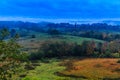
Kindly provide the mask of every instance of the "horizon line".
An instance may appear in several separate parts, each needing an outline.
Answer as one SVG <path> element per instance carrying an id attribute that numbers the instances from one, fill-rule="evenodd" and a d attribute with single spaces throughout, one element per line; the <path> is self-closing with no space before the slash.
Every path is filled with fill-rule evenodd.
<path id="1" fill-rule="evenodd" d="M 80 22 L 85 22 L 96 23 L 94 22 L 98 23 L 96 22 L 109 21 L 120 21 L 120 18 L 106 18 L 96 19 L 98 18 L 94 19 L 90 18 L 92 19 L 88 18 L 90 19 L 76 19 L 72 18 L 74 19 L 68 18 L 37 18 L 23 17 L 0 17 L 0 21 L 16 21 L 29 22 L 39 23 L 40 22 L 48 22 L 61 23 L 67 23 Z"/>

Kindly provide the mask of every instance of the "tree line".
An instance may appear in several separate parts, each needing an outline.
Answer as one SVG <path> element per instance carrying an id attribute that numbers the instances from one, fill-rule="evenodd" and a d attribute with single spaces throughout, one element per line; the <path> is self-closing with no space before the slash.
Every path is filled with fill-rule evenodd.
<path id="1" fill-rule="evenodd" d="M 76 36 L 82 37 L 93 38 L 101 40 L 108 41 L 110 42 L 111 41 L 120 39 L 120 34 L 118 33 L 105 32 L 101 32 L 91 31 L 80 31 L 82 32 L 71 33 L 71 35 Z"/>
<path id="2" fill-rule="evenodd" d="M 33 59 L 49 58 L 56 58 L 54 57 L 58 58 L 71 57 L 89 57 L 104 58 L 116 58 L 120 57 L 120 41 L 112 41 L 108 43 L 108 42 L 101 43 L 97 43 L 93 41 L 84 41 L 80 46 L 80 44 L 65 42 L 64 41 L 58 42 L 52 42 L 46 41 L 48 42 L 44 42 L 41 46 L 37 53 L 33 53 L 30 55 L 30 59 L 31 59 L 35 60 Z"/>

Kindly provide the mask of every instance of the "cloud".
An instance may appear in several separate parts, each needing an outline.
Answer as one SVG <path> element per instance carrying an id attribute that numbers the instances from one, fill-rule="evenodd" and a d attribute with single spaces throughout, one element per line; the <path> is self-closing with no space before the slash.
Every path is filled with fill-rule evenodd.
<path id="1" fill-rule="evenodd" d="M 67 19 L 71 18 L 78 19 L 96 18 L 100 19 L 103 18 L 120 18 L 120 0 L 1 0 L 0 3 L 0 7 L 1 13 L 0 11 L 0 16 L 9 16 L 24 17 L 41 18 L 67 18 Z"/>

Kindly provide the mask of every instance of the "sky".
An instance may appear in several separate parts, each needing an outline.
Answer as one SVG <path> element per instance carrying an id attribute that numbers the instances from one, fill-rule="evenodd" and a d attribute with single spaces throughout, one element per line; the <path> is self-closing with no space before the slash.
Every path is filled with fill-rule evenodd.
<path id="1" fill-rule="evenodd" d="M 58 21 L 75 20 L 94 20 L 113 19 L 120 20 L 120 0 L 0 0 L 0 20 L 15 20 L 32 21 L 41 21 L 45 20 Z"/>

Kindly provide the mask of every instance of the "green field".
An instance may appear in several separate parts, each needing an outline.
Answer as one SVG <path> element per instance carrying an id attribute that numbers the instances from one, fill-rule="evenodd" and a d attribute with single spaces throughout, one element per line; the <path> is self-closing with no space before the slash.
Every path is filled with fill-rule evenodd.
<path id="1" fill-rule="evenodd" d="M 36 51 L 40 46 L 43 42 L 48 41 L 52 41 L 56 42 L 59 41 L 63 41 L 75 43 L 80 44 L 84 41 L 92 41 L 92 40 L 96 42 L 103 42 L 105 41 L 91 38 L 86 38 L 74 36 L 68 35 L 60 35 L 56 37 L 54 37 L 50 35 L 46 34 L 48 33 L 43 33 L 35 32 L 31 31 L 28 35 L 28 36 L 20 38 L 20 40 L 18 42 L 25 48 L 29 49 L 31 51 Z M 37 37 L 35 38 L 31 38 L 32 33 L 33 34 Z"/>
<path id="2" fill-rule="evenodd" d="M 119 74 L 120 65 L 117 63 L 117 59 L 86 59 L 82 60 L 76 59 L 72 59 L 68 58 L 70 59 L 52 59 L 48 60 L 48 63 L 39 61 L 38 64 L 40 64 L 40 66 L 37 66 L 34 70 L 24 71 L 27 72 L 26 75 L 22 80 L 102 80 L 117 79 L 119 80 L 120 77 Z M 103 42 L 105 41 L 90 38 L 76 37 L 78 36 L 65 35 L 53 36 L 46 34 L 48 33 L 31 32 L 28 35 L 28 36 L 20 38 L 20 40 L 18 41 L 23 47 L 28 49 L 28 52 L 37 51 L 39 47 L 40 47 L 43 42 L 47 41 L 51 41 L 55 42 L 60 41 L 65 41 L 67 42 L 80 44 L 84 41 L 92 41 L 99 42 Z M 31 34 L 32 36 L 33 34 L 37 37 L 33 38 L 31 38 Z M 118 67 L 114 67 L 114 65 L 116 66 Z M 68 65 L 70 66 L 67 66 Z M 116 71 L 117 70 L 119 71 Z M 113 71 L 115 72 L 112 72 Z"/>
<path id="3" fill-rule="evenodd" d="M 29 72 L 25 78 L 21 80 L 64 80 L 65 78 L 64 77 L 60 77 L 56 75 L 55 76 L 55 72 L 61 71 L 65 69 L 65 67 L 57 65 L 61 62 L 59 62 L 53 61 L 55 62 L 47 63 L 41 63 L 41 66 L 36 67 L 36 69 L 34 70 L 29 71 Z"/>
<path id="4" fill-rule="evenodd" d="M 65 57 L 59 58 L 48 58 L 47 60 L 47 56 L 44 60 L 43 57 L 36 61 L 30 59 L 29 58 L 30 62 L 26 60 L 28 62 L 25 62 L 21 63 L 20 70 L 18 67 L 19 73 L 14 75 L 13 78 L 13 79 L 18 80 L 120 80 L 120 64 L 116 62 L 118 61 L 118 59 L 112 58 L 88 58 L 83 56 L 73 57 L 72 58 L 67 56 L 67 58 Z M 17 41 L 23 46 L 23 49 L 27 49 L 25 50 L 29 53 L 31 53 L 36 51 L 40 48 L 41 44 L 45 42 L 46 41 L 51 41 L 55 42 L 64 41 L 71 43 L 83 44 L 81 43 L 84 41 L 92 41 L 99 42 L 103 42 L 105 41 L 90 38 L 76 37 L 78 36 L 65 35 L 53 36 L 49 35 L 46 33 L 32 32 L 31 30 L 31 32 L 26 35 L 28 36 L 22 37 Z M 33 35 L 35 35 L 35 38 L 30 37 Z M 38 64 L 37 65 L 37 66 L 34 65 Z M 55 54 L 57 53 L 56 51 Z M 53 54 L 48 54 L 51 55 Z M 33 54 L 35 54 L 34 52 Z M 37 56 L 39 56 L 38 54 Z M 90 46 L 91 48 L 91 45 Z M 61 49 L 61 46 L 60 47 Z M 17 79 L 18 78 L 20 79 Z"/>
<path id="5" fill-rule="evenodd" d="M 120 70 L 119 72 L 120 67 L 120 63 L 119 65 L 117 62 L 118 59 L 105 59 L 107 58 L 101 59 L 95 59 L 91 58 L 91 59 L 89 58 L 81 60 L 82 59 L 76 59 L 72 58 L 74 59 L 66 59 L 62 60 L 54 59 L 49 60 L 49 63 L 38 62 L 40 63 L 40 66 L 36 67 L 35 70 L 31 70 L 28 72 L 26 77 L 21 80 L 105 80 L 103 79 L 108 80 L 119 80 L 120 78 L 120 74 L 119 76 Z M 62 74 L 62 76 L 59 75 L 59 77 L 56 73 L 58 72 Z M 73 66 L 68 66 L 68 65 L 72 65 Z"/>

